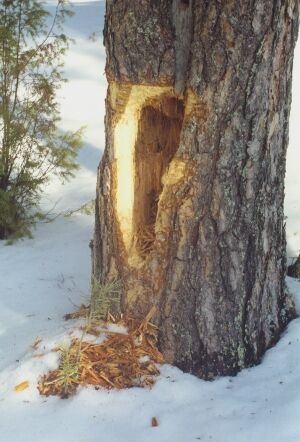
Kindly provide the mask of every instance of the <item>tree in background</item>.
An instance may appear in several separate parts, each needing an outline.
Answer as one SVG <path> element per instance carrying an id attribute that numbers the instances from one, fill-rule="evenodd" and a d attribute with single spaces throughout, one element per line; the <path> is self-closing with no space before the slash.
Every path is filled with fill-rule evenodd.
<path id="1" fill-rule="evenodd" d="M 59 131 L 60 114 L 56 97 L 56 93 L 64 78 L 62 74 L 62 58 L 68 47 L 68 38 L 62 32 L 62 24 L 72 13 L 64 0 L 59 0 L 53 18 L 45 9 L 42 2 L 34 0 L 3 0 L 0 5 L 0 238 L 14 238 L 30 234 L 30 227 L 40 215 L 37 209 L 42 187 L 49 179 L 50 174 L 55 174 L 64 180 L 71 176 L 78 166 L 75 162 L 77 152 L 81 145 L 81 129 L 74 133 Z"/>
<path id="2" fill-rule="evenodd" d="M 155 321 L 160 331 L 160 347 L 167 361 L 204 378 L 233 373 L 259 362 L 266 349 L 277 341 L 283 328 L 296 313 L 285 287 L 286 258 L 285 225 L 283 212 L 285 161 L 287 147 L 293 55 L 298 29 L 299 4 L 297 0 L 123 0 L 106 2 L 105 41 L 107 56 L 106 72 L 109 86 L 106 104 L 106 148 L 99 170 L 97 190 L 93 269 L 95 278 L 102 282 L 112 279 L 121 280 L 123 288 L 122 308 L 125 313 L 136 318 L 145 317 L 152 307 L 156 307 Z"/>

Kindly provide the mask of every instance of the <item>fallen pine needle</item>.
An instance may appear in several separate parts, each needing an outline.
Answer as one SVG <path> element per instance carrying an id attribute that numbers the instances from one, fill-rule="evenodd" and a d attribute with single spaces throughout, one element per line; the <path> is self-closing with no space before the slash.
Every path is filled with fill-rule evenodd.
<path id="1" fill-rule="evenodd" d="M 32 349 L 35 350 L 37 349 L 42 340 L 42 338 L 38 336 L 35 339 L 34 343 L 31 346 Z"/>

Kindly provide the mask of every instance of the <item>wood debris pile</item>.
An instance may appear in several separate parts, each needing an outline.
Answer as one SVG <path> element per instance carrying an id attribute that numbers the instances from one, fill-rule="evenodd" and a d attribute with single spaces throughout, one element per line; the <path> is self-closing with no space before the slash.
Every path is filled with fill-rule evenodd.
<path id="1" fill-rule="evenodd" d="M 60 363 L 58 369 L 50 372 L 41 379 L 38 385 L 38 389 L 42 395 L 59 395 L 66 398 L 75 391 L 78 385 L 91 385 L 108 389 L 115 388 L 119 389 L 137 386 L 139 387 L 150 386 L 155 383 L 155 376 L 160 373 L 156 363 L 163 363 L 163 358 L 157 347 L 157 327 L 149 322 L 149 314 L 142 323 L 132 319 L 122 320 L 119 324 L 127 327 L 128 334 L 105 331 L 107 338 L 102 344 L 95 344 L 73 338 L 70 348 L 61 352 Z"/>

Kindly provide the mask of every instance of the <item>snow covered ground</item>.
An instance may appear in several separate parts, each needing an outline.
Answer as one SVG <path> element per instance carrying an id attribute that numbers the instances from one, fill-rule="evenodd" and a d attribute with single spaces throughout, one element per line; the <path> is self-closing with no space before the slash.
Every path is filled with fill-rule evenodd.
<path id="1" fill-rule="evenodd" d="M 73 304 L 80 304 L 88 293 L 90 274 L 90 260 L 88 244 L 93 231 L 93 216 L 76 213 L 69 217 L 60 216 L 55 221 L 38 225 L 32 240 L 26 239 L 11 246 L 0 244 L 0 441 L 13 442 L 146 442 L 150 441 L 171 442 L 213 441 L 218 442 L 300 442 L 300 319 L 293 320 L 277 346 L 268 351 L 260 366 L 245 370 L 233 378 L 227 377 L 210 382 L 202 381 L 171 366 L 163 366 L 160 378 L 152 390 L 95 391 L 91 388 L 80 390 L 77 395 L 67 400 L 54 397 L 46 398 L 40 396 L 36 387 L 38 377 L 57 364 L 57 354 L 49 351 L 67 338 L 71 324 L 61 320 L 64 314 L 74 309 Z M 85 146 L 80 155 L 81 170 L 74 180 L 62 188 L 56 181 L 48 187 L 43 199 L 44 208 L 49 208 L 56 202 L 55 211 L 75 209 L 94 197 L 96 170 L 104 144 L 103 118 L 105 89 L 104 66 L 105 57 L 100 37 L 96 42 L 88 38 L 94 31 L 101 31 L 104 12 L 104 2 L 77 1 L 75 7 L 76 15 L 67 25 L 67 31 L 77 40 L 66 59 L 66 73 L 70 80 L 61 91 L 63 122 L 62 129 L 75 129 L 82 125 L 87 125 Z M 300 83 L 295 80 L 286 189 L 287 238 L 290 256 L 296 255 L 300 248 L 299 153 L 298 147 L 300 134 L 296 119 L 299 111 Z M 288 283 L 295 296 L 298 310 L 300 314 L 300 282 L 288 278 Z M 25 380 L 29 380 L 29 388 L 18 393 L 13 390 L 16 385 Z M 300 48 L 298 44 L 295 67 L 300 78 Z M 37 336 L 43 338 L 37 349 L 31 348 Z M 157 416 L 159 427 L 151 427 L 152 416 Z"/>

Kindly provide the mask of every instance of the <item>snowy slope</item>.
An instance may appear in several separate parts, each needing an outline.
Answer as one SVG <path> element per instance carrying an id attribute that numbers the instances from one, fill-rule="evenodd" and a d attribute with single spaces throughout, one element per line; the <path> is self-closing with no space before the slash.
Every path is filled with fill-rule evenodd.
<path id="1" fill-rule="evenodd" d="M 290 117 L 290 123 L 289 144 L 287 158 L 286 185 L 285 208 L 285 213 L 287 217 L 287 244 L 288 256 L 291 257 L 298 256 L 300 252 L 300 199 L 299 195 L 300 185 L 300 176 L 299 172 L 300 156 L 300 127 L 299 123 L 300 95 L 300 41 L 298 38 L 298 41 L 295 52 L 293 78 L 292 101 L 292 105 Z"/>
<path id="2" fill-rule="evenodd" d="M 61 316 L 74 309 L 73 304 L 80 304 L 88 292 L 90 276 L 90 253 L 88 245 L 93 229 L 93 217 L 79 213 L 67 217 L 61 216 L 51 223 L 41 223 L 35 232 L 33 240 L 26 239 L 11 246 L 0 244 L 0 442 L 151 442 L 190 442 L 198 440 L 208 442 L 300 442 L 300 319 L 293 320 L 277 346 L 268 351 L 261 365 L 241 372 L 235 379 L 227 377 L 210 382 L 202 381 L 173 367 L 164 366 L 159 381 L 152 390 L 96 391 L 92 389 L 81 389 L 77 395 L 67 400 L 40 397 L 36 387 L 37 378 L 55 365 L 58 356 L 50 350 L 67 339 L 71 324 L 63 321 Z M 105 2 L 79 1 L 75 5 L 76 16 L 68 22 L 66 31 L 77 40 L 66 59 L 66 72 L 70 81 L 61 91 L 63 118 L 62 129 L 76 129 L 83 124 L 87 126 L 84 150 L 80 154 L 81 170 L 74 180 L 63 187 L 54 181 L 46 190 L 43 199 L 43 208 L 49 208 L 56 203 L 55 212 L 76 208 L 94 197 L 97 166 L 104 146 L 103 116 L 106 85 L 104 75 L 105 56 L 101 38 L 94 42 L 88 38 L 93 32 L 102 30 Z M 288 217 L 287 232 L 290 254 L 295 254 L 300 247 L 300 223 L 299 180 L 297 169 L 299 162 L 297 115 L 300 106 L 299 81 L 294 83 L 294 93 L 286 187 L 286 212 Z M 298 311 L 300 314 L 300 283 L 288 278 L 289 285 L 296 297 Z M 14 391 L 14 385 L 29 379 L 30 387 L 19 394 Z M 300 48 L 298 44 L 295 67 L 299 77 Z M 43 339 L 36 351 L 31 346 L 38 335 Z M 150 419 L 157 416 L 159 427 L 152 428 Z"/>

